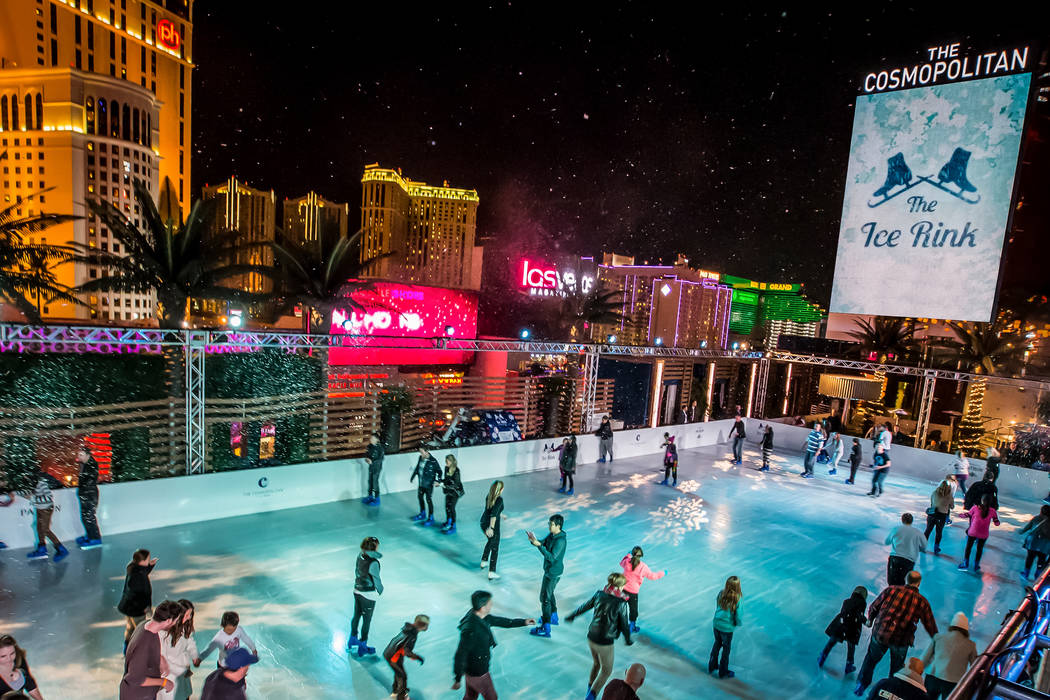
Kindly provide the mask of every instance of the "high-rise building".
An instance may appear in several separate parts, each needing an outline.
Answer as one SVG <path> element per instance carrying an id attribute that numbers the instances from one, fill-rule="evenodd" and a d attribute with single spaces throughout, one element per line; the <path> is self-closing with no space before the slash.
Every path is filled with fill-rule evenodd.
<path id="1" fill-rule="evenodd" d="M 454 288 L 480 289 L 482 248 L 475 245 L 476 215 L 479 199 L 476 191 L 449 187 L 447 183 L 440 187 L 404 178 L 399 171 L 381 168 L 376 164 L 366 166 L 362 180 L 362 261 L 385 253 L 389 256 L 374 263 L 369 273 L 371 277 Z"/>
<path id="2" fill-rule="evenodd" d="M 33 243 L 63 244 L 72 240 L 104 250 L 124 252 L 97 218 L 87 216 L 86 199 L 95 198 L 111 202 L 137 225 L 140 214 L 132 183 L 141 179 L 155 198 L 167 177 L 180 205 L 189 197 L 191 139 L 192 0 L 3 0 L 0 4 L 0 153 L 7 153 L 0 166 L 0 205 L 17 204 L 15 215 L 29 216 L 41 211 L 85 217 L 35 234 Z M 61 319 L 136 320 L 153 316 L 153 294 L 107 293 L 84 296 L 85 307 L 56 303 L 43 307 L 44 318 Z M 63 265 L 53 271 L 59 283 L 72 287 L 98 277 L 103 271 L 87 265 Z"/>
<path id="3" fill-rule="evenodd" d="M 273 250 L 267 244 L 276 240 L 276 198 L 273 190 L 261 190 L 253 188 L 239 181 L 235 177 L 231 177 L 220 185 L 203 187 L 203 200 L 217 199 L 218 203 L 212 225 L 214 234 L 230 231 L 240 232 L 236 243 L 240 246 L 234 260 L 225 261 L 231 264 L 274 266 Z M 252 272 L 224 281 L 225 286 L 253 293 L 266 293 L 272 291 L 273 285 L 271 278 L 259 273 Z M 204 310 L 214 310 L 207 307 L 207 302 Z"/>
<path id="4" fill-rule="evenodd" d="M 317 244 L 322 238 L 344 238 L 348 236 L 349 214 L 349 204 L 330 202 L 312 191 L 303 196 L 293 199 L 285 199 L 283 203 L 283 236 L 300 244 Z"/>
<path id="5" fill-rule="evenodd" d="M 824 312 L 819 306 L 802 296 L 802 285 L 795 283 L 765 283 L 724 274 L 723 281 L 733 288 L 733 295 L 730 331 L 742 337 L 747 336 L 755 342 L 769 348 L 776 348 L 780 334 L 817 337 Z"/>

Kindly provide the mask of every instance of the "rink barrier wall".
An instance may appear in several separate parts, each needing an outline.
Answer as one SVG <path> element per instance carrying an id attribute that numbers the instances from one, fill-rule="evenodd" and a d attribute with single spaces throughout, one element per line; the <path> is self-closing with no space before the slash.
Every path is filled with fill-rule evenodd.
<path id="1" fill-rule="evenodd" d="M 929 482 L 931 492 L 945 475 L 951 473 L 955 457 L 951 454 L 926 450 L 894 444 L 891 448 L 891 472 L 884 487 L 892 489 L 894 476 L 906 475 Z M 997 484 L 1000 500 L 1021 499 L 1038 502 L 1047 497 L 1050 486 L 1050 473 L 1001 463 Z M 784 453 L 798 453 L 798 471 L 802 470 L 802 455 L 805 443 L 811 427 L 791 426 L 773 422 L 774 436 L 774 449 Z M 858 474 L 858 484 L 870 484 L 870 465 L 873 457 L 873 440 L 860 438 L 863 452 L 862 471 L 869 476 L 869 480 L 861 482 Z M 986 460 L 969 458 L 970 474 L 967 486 L 981 479 L 986 467 Z M 852 445 L 852 436 L 844 436 L 845 452 L 839 466 L 839 474 L 846 478 L 849 473 L 848 458 Z M 761 428 L 766 422 L 759 419 L 747 419 L 747 430 L 750 441 L 757 441 L 761 435 Z M 814 468 L 817 474 L 826 473 L 826 465 L 818 465 Z"/>
<path id="2" fill-rule="evenodd" d="M 367 465 L 359 458 L 100 485 L 99 523 L 103 536 L 115 534 L 360 498 L 367 493 Z M 443 467 L 446 453 L 457 456 L 468 498 L 481 498 L 492 480 L 529 472 L 558 468 L 558 453 L 548 451 L 561 443 L 560 437 L 432 452 Z M 673 434 L 681 450 L 724 442 L 733 421 L 726 420 L 615 432 L 613 456 L 617 459 L 662 454 L 663 433 Z M 34 509 L 29 501 L 19 496 L 9 507 L 0 507 L 0 539 L 13 548 L 30 547 L 35 544 Z M 55 509 L 51 528 L 68 547 L 83 532 L 75 488 L 54 490 Z M 379 486 L 383 494 L 416 490 L 409 480 L 419 453 L 392 454 L 385 458 Z M 578 436 L 578 472 L 598 459 L 598 438 L 592 434 Z"/>

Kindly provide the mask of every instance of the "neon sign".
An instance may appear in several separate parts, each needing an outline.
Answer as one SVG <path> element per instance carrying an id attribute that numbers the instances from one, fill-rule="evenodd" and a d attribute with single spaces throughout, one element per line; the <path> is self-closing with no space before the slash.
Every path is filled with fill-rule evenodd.
<path id="1" fill-rule="evenodd" d="M 570 269 L 559 272 L 556 266 L 545 263 L 538 263 L 524 259 L 521 263 L 519 282 L 519 286 L 533 296 L 565 296 L 577 289 L 577 271 Z M 586 294 L 590 292 L 594 285 L 594 276 L 580 272 L 579 286 L 581 293 Z"/>
<path id="2" fill-rule="evenodd" d="M 157 22 L 157 41 L 164 47 L 177 52 L 181 46 L 181 37 L 173 22 L 168 19 L 162 19 Z"/>

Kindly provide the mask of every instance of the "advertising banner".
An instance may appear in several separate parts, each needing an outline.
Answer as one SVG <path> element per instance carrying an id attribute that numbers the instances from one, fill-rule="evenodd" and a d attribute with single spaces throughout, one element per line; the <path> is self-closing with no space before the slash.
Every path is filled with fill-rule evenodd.
<path id="1" fill-rule="evenodd" d="M 992 319 L 1005 237 L 1012 206 L 1013 191 L 1031 79 L 1030 72 L 864 95 L 857 98 L 830 310 L 834 312 L 948 319 L 986 322 Z M 874 88 L 876 73 L 868 81 Z"/>

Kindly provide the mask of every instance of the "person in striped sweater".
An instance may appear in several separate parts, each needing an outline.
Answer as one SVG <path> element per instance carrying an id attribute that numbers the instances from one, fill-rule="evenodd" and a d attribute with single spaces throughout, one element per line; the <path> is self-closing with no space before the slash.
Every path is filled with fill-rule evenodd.
<path id="1" fill-rule="evenodd" d="M 38 466 L 36 478 L 36 487 L 32 490 L 19 490 L 19 494 L 31 501 L 35 509 L 38 546 L 27 554 L 27 558 L 34 560 L 49 558 L 46 543 L 49 538 L 55 548 L 54 562 L 59 562 L 68 556 L 69 552 L 51 529 L 51 522 L 54 511 L 52 488 L 61 488 L 61 483 Z"/>
<path id="2" fill-rule="evenodd" d="M 824 435 L 821 429 L 820 423 L 814 423 L 813 428 L 807 437 L 805 445 L 804 462 L 804 471 L 799 475 L 805 478 L 813 478 L 814 474 L 813 470 L 816 457 L 823 445 L 824 441 Z"/>

